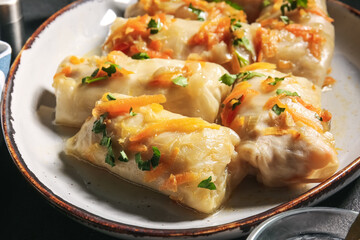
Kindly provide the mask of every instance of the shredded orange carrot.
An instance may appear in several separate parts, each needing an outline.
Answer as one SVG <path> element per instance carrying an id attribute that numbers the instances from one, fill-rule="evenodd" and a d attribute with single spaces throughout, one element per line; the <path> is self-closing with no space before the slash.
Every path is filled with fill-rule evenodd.
<path id="1" fill-rule="evenodd" d="M 302 114 L 295 111 L 287 107 L 286 110 L 287 111 L 290 113 L 295 122 L 299 121 L 303 123 L 316 130 L 317 132 L 322 133 L 323 131 L 323 129 L 312 120 L 309 119 L 303 116 Z"/>
<path id="2" fill-rule="evenodd" d="M 75 56 L 71 56 L 69 60 L 72 64 L 76 65 L 84 62 L 86 60 L 83 58 L 79 58 Z"/>
<path id="3" fill-rule="evenodd" d="M 269 76 L 268 78 L 261 82 L 261 90 L 265 93 L 267 93 L 275 90 L 278 86 L 277 85 L 279 84 L 274 85 L 268 84 L 274 82 L 275 80 L 271 77 Z"/>
<path id="4" fill-rule="evenodd" d="M 271 70 L 276 69 L 276 65 L 274 64 L 269 63 L 265 62 L 258 62 L 251 64 L 241 68 L 242 73 L 244 71 L 252 71 L 260 69 L 264 69 Z"/>
<path id="5" fill-rule="evenodd" d="M 276 127 L 269 127 L 265 129 L 264 128 L 263 134 L 266 135 L 273 135 L 280 136 L 288 134 L 292 135 L 294 138 L 298 138 L 301 134 L 297 131 L 293 129 L 283 129 Z"/>
<path id="6" fill-rule="evenodd" d="M 244 126 L 245 122 L 245 117 L 243 116 L 239 117 L 241 116 L 236 116 L 232 122 L 231 123 L 229 127 L 234 130 L 236 131 Z"/>
<path id="7" fill-rule="evenodd" d="M 326 76 L 322 87 L 329 86 L 331 86 L 336 83 L 336 80 L 333 78 L 329 76 L 327 76 L 327 78 Z"/>
<path id="8" fill-rule="evenodd" d="M 125 113 L 129 113 L 130 109 L 148 105 L 154 103 L 163 103 L 167 100 L 166 99 L 164 95 L 160 94 L 161 95 L 145 95 L 137 97 L 126 98 L 122 99 L 118 99 L 97 104 L 93 110 L 93 115 L 97 117 L 106 112 L 108 112 L 108 117 L 111 118 L 118 116 Z"/>
<path id="9" fill-rule="evenodd" d="M 315 8 L 313 7 L 311 8 L 306 8 L 308 9 L 304 10 L 308 12 L 322 17 L 327 21 L 331 23 L 331 22 L 335 22 L 333 21 L 335 20 L 330 17 L 323 11 L 320 8 L 316 7 Z"/>
<path id="10" fill-rule="evenodd" d="M 72 70 L 70 66 L 65 66 L 61 71 L 55 74 L 53 78 L 56 78 L 61 75 L 66 75 L 64 76 L 69 77 L 71 75 L 72 71 Z"/>
<path id="11" fill-rule="evenodd" d="M 127 147 L 127 150 L 134 152 L 146 152 L 148 149 L 146 145 L 139 143 L 134 143 L 130 142 Z"/>
<path id="12" fill-rule="evenodd" d="M 181 70 L 174 70 L 176 71 L 172 71 L 164 72 L 155 76 L 154 77 L 148 84 L 153 87 L 167 88 L 171 86 L 173 84 L 172 81 L 174 79 L 182 74 Z"/>
<path id="13" fill-rule="evenodd" d="M 166 190 L 174 192 L 178 192 L 177 191 L 178 186 L 183 184 L 185 183 L 192 182 L 199 178 L 198 174 L 196 174 L 192 172 L 184 172 L 184 173 L 173 175 L 172 173 L 169 178 L 160 186 L 160 190 Z"/>
<path id="14" fill-rule="evenodd" d="M 276 103 L 280 108 L 284 108 L 287 106 L 283 104 L 280 100 L 281 98 L 285 96 L 285 94 L 280 94 L 280 95 L 269 98 L 269 100 L 265 103 L 264 108 L 264 110 L 271 109 Z"/>
<path id="15" fill-rule="evenodd" d="M 163 120 L 156 123 L 151 124 L 136 135 L 130 137 L 129 140 L 133 142 L 141 141 L 143 140 L 164 132 L 183 132 L 187 133 L 192 132 L 206 128 L 217 129 L 221 127 L 216 124 L 211 124 L 199 118 L 181 118 L 179 119 L 175 119 Z"/>
<path id="16" fill-rule="evenodd" d="M 224 106 L 225 105 L 230 102 L 231 99 L 237 98 L 244 94 L 245 90 L 251 87 L 251 84 L 247 81 L 243 81 L 245 82 L 241 82 L 237 85 L 235 87 L 232 91 L 223 102 Z"/>
<path id="17" fill-rule="evenodd" d="M 329 122 L 331 120 L 332 116 L 332 115 L 329 111 L 325 110 L 322 110 L 321 115 L 320 115 L 322 119 L 322 121 L 327 122 Z"/>
<path id="18" fill-rule="evenodd" d="M 204 45 L 208 48 L 206 49 L 211 49 L 214 45 L 224 41 L 227 45 L 229 43 L 231 39 L 230 28 L 230 18 L 228 17 L 222 17 L 224 18 L 219 18 L 213 19 L 204 23 L 196 34 L 190 39 L 188 43 L 190 46 L 199 45 Z"/>
<path id="19" fill-rule="evenodd" d="M 249 88 L 251 85 L 246 81 L 238 84 L 233 90 L 227 98 L 223 101 L 224 107 L 224 108 L 221 113 L 221 116 L 222 124 L 226 126 L 231 126 L 231 125 L 237 114 L 242 104 L 247 101 L 252 97 L 260 93 L 255 90 Z M 233 102 L 236 98 L 236 102 L 240 101 L 240 104 L 235 107 Z"/>

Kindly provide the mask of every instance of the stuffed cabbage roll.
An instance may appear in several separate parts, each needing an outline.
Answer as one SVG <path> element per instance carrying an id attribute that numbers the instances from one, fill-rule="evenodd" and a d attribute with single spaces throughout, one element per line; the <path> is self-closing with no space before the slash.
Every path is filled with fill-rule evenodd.
<path id="1" fill-rule="evenodd" d="M 288 1 L 274 0 L 269 6 L 264 9 L 258 21 L 262 25 L 257 30 L 255 34 L 255 46 L 257 54 L 257 60 L 276 64 L 279 71 L 304 77 L 312 81 L 318 86 L 322 86 L 332 59 L 334 47 L 334 28 L 331 22 L 333 21 L 327 14 L 325 1 L 316 0 L 302 1 L 293 1 L 291 5 Z"/>
<path id="2" fill-rule="evenodd" d="M 237 150 L 241 159 L 249 163 L 254 169 L 254 173 L 260 181 L 269 186 L 278 186 L 322 181 L 332 175 L 336 170 L 338 166 L 337 154 L 334 148 L 334 139 L 329 130 L 331 115 L 328 111 L 320 109 L 320 88 L 304 78 L 271 70 L 272 66 L 264 63 L 256 63 L 251 70 L 234 75 L 226 75 L 221 77 L 238 81 L 230 94 L 223 102 L 223 108 L 221 114 L 222 124 L 229 127 L 239 134 L 241 142 Z M 255 65 L 270 68 L 270 69 L 255 69 Z"/>
<path id="3" fill-rule="evenodd" d="M 238 160 L 235 148 L 239 143 L 239 138 L 231 129 L 215 124 L 211 124 L 199 118 L 189 118 L 163 110 L 161 103 L 165 101 L 165 97 L 161 95 L 146 95 L 135 97 L 106 93 L 96 105 L 93 111 L 93 116 L 87 120 L 76 135 L 67 141 L 65 150 L 68 154 L 105 169 L 114 174 L 133 183 L 139 184 L 167 195 L 172 199 L 184 205 L 204 213 L 212 213 L 225 201 L 233 189 L 247 173 Z"/>
<path id="4" fill-rule="evenodd" d="M 110 34 L 103 46 L 104 51 L 107 52 L 114 50 L 123 51 L 126 55 L 137 58 L 140 53 L 151 58 L 157 58 L 189 60 L 197 60 L 208 61 L 220 64 L 232 72 L 238 72 L 240 68 L 247 65 L 255 60 L 256 55 L 254 49 L 252 37 L 249 25 L 245 23 L 241 23 L 238 18 L 220 17 L 205 22 L 180 19 L 173 18 L 172 16 L 162 14 L 158 14 L 153 16 L 145 15 L 129 19 L 119 18 L 114 22 L 111 28 Z"/>
<path id="5" fill-rule="evenodd" d="M 123 94 L 134 96 L 146 94 L 163 94 L 167 97 L 167 101 L 164 105 L 165 108 L 172 111 L 186 116 L 195 117 L 200 117 L 209 122 L 214 122 L 218 114 L 220 103 L 230 91 L 230 87 L 225 85 L 218 81 L 219 77 L 228 71 L 216 64 L 205 62 L 157 59 L 133 60 L 122 53 L 114 51 L 105 57 L 101 57 L 79 58 L 75 56 L 67 57 L 60 65 L 57 72 L 54 77 L 53 87 L 55 88 L 56 102 L 56 106 L 55 123 L 70 126 L 79 127 L 89 115 L 96 101 L 107 91 L 116 91 Z"/>
<path id="6" fill-rule="evenodd" d="M 217 18 L 222 17 L 227 17 L 238 18 L 242 22 L 247 22 L 245 12 L 241 9 L 243 8 L 235 3 L 220 1 L 215 1 L 193 0 L 164 0 L 160 1 L 150 0 L 139 0 L 137 3 L 130 6 L 126 9 L 125 16 L 126 18 L 139 16 L 147 14 L 152 16 L 160 13 L 164 13 L 168 15 L 172 15 L 177 18 L 192 20 L 196 20 L 203 21 Z"/>

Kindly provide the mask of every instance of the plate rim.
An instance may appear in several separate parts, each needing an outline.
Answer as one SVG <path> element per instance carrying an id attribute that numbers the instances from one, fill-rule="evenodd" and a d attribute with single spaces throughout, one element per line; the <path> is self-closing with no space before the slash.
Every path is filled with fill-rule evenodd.
<path id="1" fill-rule="evenodd" d="M 357 178 L 360 174 L 360 156 L 358 157 L 345 167 L 326 180 L 297 197 L 287 202 L 281 204 L 265 211 L 248 217 L 223 224 L 209 227 L 178 229 L 155 229 L 137 226 L 110 220 L 85 210 L 63 199 L 57 195 L 36 177 L 36 175 L 29 169 L 16 144 L 14 138 L 14 129 L 11 122 L 12 114 L 10 109 L 12 100 L 13 84 L 18 68 L 20 64 L 23 51 L 30 49 L 38 37 L 46 28 L 54 20 L 68 11 L 83 4 L 94 0 L 78 0 L 69 4 L 52 15 L 43 23 L 37 29 L 29 38 L 14 61 L 9 72 L 4 88 L 3 97 L 1 105 L 1 118 L 3 133 L 8 150 L 13 161 L 27 181 L 52 205 L 59 209 L 65 214 L 84 224 L 92 227 L 98 230 L 106 231 L 111 233 L 137 236 L 164 237 L 173 237 L 204 236 L 239 229 L 244 235 L 265 220 L 279 213 L 292 209 L 308 206 L 326 198 L 332 194 L 338 191 Z M 345 8 L 350 12 L 360 18 L 360 11 L 344 3 L 334 0 L 327 0 Z M 324 194 L 319 196 L 319 192 L 324 192 Z"/>

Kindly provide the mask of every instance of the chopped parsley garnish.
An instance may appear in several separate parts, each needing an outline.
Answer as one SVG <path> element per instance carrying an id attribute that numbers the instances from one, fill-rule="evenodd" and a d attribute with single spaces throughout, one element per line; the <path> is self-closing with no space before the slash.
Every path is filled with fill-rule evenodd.
<path id="1" fill-rule="evenodd" d="M 237 10 L 243 10 L 242 6 L 241 6 L 238 4 L 229 0 L 225 0 L 225 3 L 232 7 L 233 8 Z"/>
<path id="2" fill-rule="evenodd" d="M 280 16 L 280 19 L 283 23 L 288 24 L 290 23 L 290 21 L 288 17 L 286 16 Z"/>
<path id="3" fill-rule="evenodd" d="M 134 112 L 133 113 L 133 109 L 131 106 L 129 112 L 130 116 L 135 116 L 138 114 Z"/>
<path id="4" fill-rule="evenodd" d="M 306 8 L 307 6 L 308 0 L 287 0 L 287 2 L 283 4 L 282 5 L 280 9 L 283 16 L 285 15 L 285 10 L 287 10 L 289 12 L 294 10 L 298 7 L 301 7 Z"/>
<path id="5" fill-rule="evenodd" d="M 119 160 L 123 162 L 128 162 L 129 160 L 127 155 L 124 151 L 123 149 L 121 152 L 120 150 L 120 155 L 118 159 Z"/>
<path id="6" fill-rule="evenodd" d="M 106 62 L 106 64 L 109 64 L 109 67 L 102 67 L 102 71 L 106 72 L 109 78 L 110 77 L 111 77 L 112 74 L 116 73 L 116 69 L 120 69 L 122 68 L 118 65 L 110 62 Z"/>
<path id="7" fill-rule="evenodd" d="M 159 19 L 158 21 L 157 21 L 151 18 L 148 24 L 147 28 L 150 29 L 150 34 L 154 34 L 158 33 L 161 29 L 162 28 L 162 24 Z"/>
<path id="8" fill-rule="evenodd" d="M 246 37 L 241 37 L 243 38 L 238 38 L 233 41 L 233 45 L 236 46 L 242 46 L 252 54 L 254 55 L 255 53 L 255 51 L 252 44 L 250 42 Z"/>
<path id="9" fill-rule="evenodd" d="M 241 22 L 237 20 L 234 18 L 231 19 L 230 31 L 233 32 L 241 28 L 242 26 Z"/>
<path id="10" fill-rule="evenodd" d="M 247 71 L 237 74 L 239 79 L 240 77 L 241 79 L 241 81 L 246 81 L 251 79 L 255 77 L 263 77 L 264 75 L 260 73 L 250 71 Z"/>
<path id="11" fill-rule="evenodd" d="M 286 108 L 283 108 L 279 107 L 276 103 L 272 108 L 272 112 L 273 111 L 278 115 L 279 115 L 286 110 L 284 109 Z"/>
<path id="12" fill-rule="evenodd" d="M 94 122 L 92 131 L 97 134 L 98 133 L 103 133 L 105 132 L 106 134 L 106 126 L 104 122 L 104 121 L 106 118 L 108 114 L 109 113 L 106 113 L 102 114 L 99 118 L 99 119 Z"/>
<path id="13" fill-rule="evenodd" d="M 115 100 L 117 99 L 111 94 L 107 94 L 106 98 L 110 101 Z"/>
<path id="14" fill-rule="evenodd" d="M 233 85 L 233 84 L 237 79 L 237 75 L 225 73 L 225 74 L 222 75 L 219 79 L 219 81 L 229 86 Z"/>
<path id="15" fill-rule="evenodd" d="M 299 96 L 297 92 L 291 92 L 287 90 L 279 89 L 277 89 L 276 92 L 277 95 L 283 94 L 283 93 L 287 96 L 296 96 L 300 97 Z"/>
<path id="16" fill-rule="evenodd" d="M 188 85 L 187 78 L 183 76 L 179 76 L 172 80 L 173 83 L 180 86 L 185 87 Z"/>
<path id="17" fill-rule="evenodd" d="M 206 179 L 201 181 L 198 185 L 199 188 L 203 188 L 211 190 L 216 190 L 216 186 L 212 181 L 212 176 L 210 176 L 210 177 Z"/>
<path id="18" fill-rule="evenodd" d="M 94 121 L 93 127 L 92 131 L 97 134 L 102 132 L 102 138 L 100 141 L 100 145 L 105 147 L 107 148 L 107 152 L 105 158 L 105 163 L 109 164 L 111 167 L 115 166 L 115 156 L 113 152 L 112 142 L 111 137 L 107 135 L 106 126 L 104 122 L 108 114 L 109 113 L 105 113 L 100 116 L 98 120 Z M 127 162 L 128 160 L 126 153 L 123 151 L 121 151 L 120 154 L 119 158 L 118 158 L 120 161 Z"/>
<path id="19" fill-rule="evenodd" d="M 152 148 L 153 150 L 153 155 L 151 159 L 150 158 L 151 166 L 154 168 L 156 168 L 159 164 L 160 159 L 161 155 L 160 150 L 156 147 L 153 146 Z"/>
<path id="20" fill-rule="evenodd" d="M 137 164 L 139 169 L 143 171 L 150 171 L 152 166 L 152 168 L 156 168 L 158 166 L 161 155 L 159 149 L 156 147 L 152 147 L 153 153 L 153 155 L 151 159 L 147 161 L 143 161 L 140 152 L 135 154 L 135 161 Z"/>
<path id="21" fill-rule="evenodd" d="M 246 71 L 238 74 L 227 74 L 227 73 L 223 75 L 219 78 L 219 81 L 229 86 L 233 85 L 235 81 L 241 79 L 241 81 L 246 81 L 251 79 L 255 77 L 260 77 L 264 76 L 263 74 L 255 72 Z"/>
<path id="22" fill-rule="evenodd" d="M 243 57 L 241 55 L 238 51 L 235 50 L 234 52 L 236 57 L 237 57 L 238 60 L 241 67 L 243 67 L 249 65 L 249 61 Z"/>
<path id="23" fill-rule="evenodd" d="M 204 21 L 205 21 L 205 12 L 203 10 L 193 7 L 192 3 L 191 2 L 188 8 L 193 12 L 193 13 L 197 15 L 197 20 Z"/>
<path id="24" fill-rule="evenodd" d="M 263 7 L 266 7 L 270 5 L 271 4 L 270 0 L 264 0 L 263 3 Z"/>
<path id="25" fill-rule="evenodd" d="M 107 79 L 112 76 L 112 74 L 116 73 L 117 69 L 121 69 L 122 68 L 118 65 L 110 62 L 106 62 L 104 63 L 109 64 L 109 67 L 102 67 L 101 70 L 108 74 L 107 75 L 107 76 L 98 77 L 96 78 L 97 75 L 100 70 L 99 68 L 95 69 L 93 73 L 89 76 L 82 78 L 82 84 L 88 84 L 99 81 Z"/>
<path id="26" fill-rule="evenodd" d="M 316 113 L 315 112 L 315 116 L 318 120 L 323 121 L 323 118 L 321 117 Z"/>
<path id="27" fill-rule="evenodd" d="M 239 5 L 229 0 L 205 0 L 208 2 L 218 2 L 216 3 L 220 2 L 224 2 L 230 6 L 237 10 L 243 10 L 243 8 Z"/>
<path id="28" fill-rule="evenodd" d="M 150 58 L 148 54 L 145 52 L 141 52 L 137 53 L 131 56 L 132 60 L 133 59 L 141 60 L 148 59 Z"/>
<path id="29" fill-rule="evenodd" d="M 281 78 L 275 77 L 274 81 L 267 84 L 270 85 L 275 86 L 278 82 L 282 81 L 286 78 L 284 77 Z M 269 78 L 271 78 L 270 76 Z"/>

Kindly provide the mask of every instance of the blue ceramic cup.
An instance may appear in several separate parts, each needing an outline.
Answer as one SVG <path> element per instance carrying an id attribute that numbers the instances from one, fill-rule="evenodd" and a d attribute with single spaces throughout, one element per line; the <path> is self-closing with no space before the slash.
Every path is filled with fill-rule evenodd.
<path id="1" fill-rule="evenodd" d="M 11 49 L 10 45 L 4 42 L 0 41 L 0 100 L 2 100 L 2 93 L 5 82 L 5 80 L 9 71 L 9 69 L 11 58 Z M 1 127 L 0 128 L 0 144 L 4 143 L 3 142 L 3 139 Z"/>
<path id="2" fill-rule="evenodd" d="M 2 41 L 0 41 L 0 94 L 1 94 L 0 96 L 2 96 L 2 92 L 9 69 L 11 58 L 11 49 L 10 45 Z"/>

